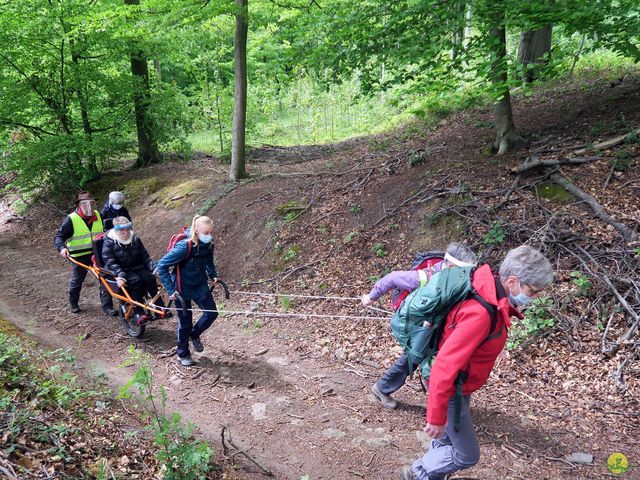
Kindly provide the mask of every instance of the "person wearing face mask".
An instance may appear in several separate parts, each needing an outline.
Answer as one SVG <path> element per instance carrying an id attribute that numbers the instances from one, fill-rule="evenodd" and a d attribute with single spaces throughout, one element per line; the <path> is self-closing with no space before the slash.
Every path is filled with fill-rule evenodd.
<path id="1" fill-rule="evenodd" d="M 200 338 L 203 332 L 208 329 L 217 317 L 217 308 L 208 285 L 208 279 L 217 282 L 217 274 L 213 259 L 214 246 L 212 238 L 213 228 L 213 221 L 207 216 L 194 216 L 191 227 L 187 231 L 187 238 L 176 243 L 174 247 L 163 257 L 157 262 L 157 272 L 170 298 L 175 300 L 179 319 L 177 356 L 182 366 L 190 366 L 195 363 L 191 357 L 189 346 L 190 340 L 196 352 L 202 352 L 204 348 Z M 193 325 L 191 308 L 194 301 L 203 312 L 196 324 Z M 187 312 L 183 312 L 183 303 L 175 296 L 177 291 L 185 304 Z"/>
<path id="2" fill-rule="evenodd" d="M 116 277 L 117 287 L 126 286 L 127 290 L 133 299 L 142 303 L 146 292 L 153 297 L 158 291 L 154 274 L 155 264 L 145 247 L 141 239 L 133 232 L 132 225 L 129 219 L 123 216 L 113 218 L 113 228 L 108 231 L 104 240 L 102 250 L 102 257 L 105 269 L 111 271 Z M 134 311 L 137 316 L 138 323 L 144 323 L 147 319 L 141 307 L 135 307 Z M 157 303 L 162 306 L 160 299 Z"/>
<path id="3" fill-rule="evenodd" d="M 123 193 L 118 191 L 112 191 L 109 195 L 100 213 L 103 221 L 104 231 L 106 232 L 113 228 L 113 220 L 117 217 L 124 217 L 131 221 L 132 219 L 127 209 L 124 205 L 125 201 L 125 197 Z"/>
<path id="4" fill-rule="evenodd" d="M 523 317 L 518 308 L 524 307 L 543 289 L 553 282 L 553 271 L 550 262 L 537 250 L 528 246 L 520 246 L 508 252 L 500 267 L 498 277 L 494 276 L 488 264 L 482 265 L 473 274 L 472 283 L 477 293 L 489 303 L 497 307 L 498 319 L 495 329 L 490 333 L 491 318 L 487 310 L 474 299 L 466 299 L 459 303 L 448 313 L 438 351 L 432 366 L 429 381 L 425 432 L 432 438 L 430 449 L 410 466 L 403 467 L 400 477 L 404 480 L 442 480 L 449 474 L 473 466 L 479 461 L 480 451 L 469 408 L 471 394 L 483 386 L 489 376 L 497 358 L 505 346 L 511 316 Z M 459 414 L 460 422 L 459 428 L 455 429 L 451 420 L 455 414 L 455 400 L 456 382 L 461 372 L 466 374 L 466 380 L 462 385 L 463 400 Z"/>
<path id="5" fill-rule="evenodd" d="M 76 209 L 67 216 L 56 233 L 54 243 L 60 255 L 64 258 L 72 257 L 77 261 L 86 265 L 91 265 L 93 239 L 104 231 L 101 215 L 96 209 L 95 201 L 89 192 L 83 191 L 78 194 L 76 201 Z M 68 300 L 71 312 L 80 313 L 79 300 L 82 284 L 88 272 L 85 268 L 72 263 L 72 274 L 69 287 Z M 101 306 L 105 314 L 114 316 L 118 314 L 113 308 L 112 298 L 101 285 L 99 290 Z"/>

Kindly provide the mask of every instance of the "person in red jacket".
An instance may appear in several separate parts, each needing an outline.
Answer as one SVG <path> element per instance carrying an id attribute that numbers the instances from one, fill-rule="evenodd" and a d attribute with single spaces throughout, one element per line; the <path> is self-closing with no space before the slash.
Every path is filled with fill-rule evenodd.
<path id="1" fill-rule="evenodd" d="M 495 329 L 490 333 L 491 321 L 488 311 L 474 299 L 464 300 L 454 307 L 447 316 L 438 352 L 433 363 L 429 381 L 425 432 L 432 438 L 430 449 L 410 466 L 403 467 L 401 474 L 402 480 L 443 480 L 446 475 L 475 465 L 480 459 L 479 445 L 469 411 L 470 395 L 485 384 L 493 368 L 495 362 L 505 346 L 511 316 L 523 317 L 518 308 L 526 305 L 543 289 L 553 282 L 553 272 L 551 264 L 540 252 L 529 246 L 520 246 L 508 252 L 499 269 L 499 276 L 495 277 L 488 265 L 483 265 L 474 272 L 472 283 L 481 297 L 498 308 L 498 320 Z M 460 412 L 459 428 L 454 428 L 456 380 L 460 372 L 466 372 L 467 378 L 462 388 L 463 400 Z"/>

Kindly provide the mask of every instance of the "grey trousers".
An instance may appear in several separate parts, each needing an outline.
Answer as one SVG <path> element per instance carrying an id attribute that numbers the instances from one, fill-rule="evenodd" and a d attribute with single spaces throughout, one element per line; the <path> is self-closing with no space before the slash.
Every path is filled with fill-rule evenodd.
<path id="1" fill-rule="evenodd" d="M 473 466 L 479 461 L 480 453 L 478 441 L 469 411 L 470 396 L 465 396 L 462 405 L 460 420 L 460 428 L 457 433 L 453 427 L 455 411 L 455 397 L 451 397 L 448 403 L 448 418 L 443 437 L 431 441 L 431 446 L 424 456 L 413 463 L 412 468 L 417 480 L 442 480 L 448 474 Z"/>
<path id="2" fill-rule="evenodd" d="M 405 352 L 392 364 L 377 383 L 378 388 L 382 394 L 390 394 L 394 392 L 404 385 L 409 374 L 409 364 L 406 352 Z M 413 366 L 413 372 L 417 368 L 417 364 Z"/>

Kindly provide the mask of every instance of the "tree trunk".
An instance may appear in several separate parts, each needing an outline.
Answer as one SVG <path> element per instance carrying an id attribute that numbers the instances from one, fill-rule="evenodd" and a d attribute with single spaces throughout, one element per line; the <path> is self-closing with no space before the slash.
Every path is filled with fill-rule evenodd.
<path id="1" fill-rule="evenodd" d="M 542 28 L 521 33 L 518 51 L 518 61 L 525 66 L 532 65 L 525 70 L 524 79 L 528 84 L 537 79 L 541 66 L 547 63 L 547 59 L 543 57 L 551 50 L 552 38 L 552 25 L 547 25 Z"/>
<path id="2" fill-rule="evenodd" d="M 156 73 L 157 79 L 158 77 L 158 82 L 160 82 L 162 81 L 161 70 L 161 65 L 159 60 L 155 59 L 154 59 L 153 63 L 154 65 L 154 69 Z"/>
<path id="3" fill-rule="evenodd" d="M 89 143 L 93 141 L 93 130 L 91 126 L 88 110 L 87 98 L 86 98 L 84 86 L 79 79 L 79 57 L 75 49 L 73 41 L 71 41 L 71 57 L 75 70 L 74 74 L 75 88 L 80 108 L 81 117 L 83 126 L 83 131 Z M 99 177 L 99 172 L 95 155 L 91 154 L 88 162 L 86 175 L 88 180 L 92 180 Z"/>
<path id="4" fill-rule="evenodd" d="M 516 130 L 513 122 L 513 118 L 509 87 L 508 84 L 506 38 L 504 16 L 504 10 L 501 10 L 500 16 L 494 19 L 494 23 L 490 30 L 490 43 L 492 50 L 492 59 L 491 68 L 492 82 L 499 99 L 494 106 L 494 123 L 496 132 L 496 136 L 493 145 L 493 149 L 499 156 L 517 147 L 521 140 Z"/>
<path id="5" fill-rule="evenodd" d="M 133 96 L 135 111 L 135 116 L 138 144 L 138 158 L 135 166 L 140 167 L 155 163 L 159 163 L 161 159 L 154 136 L 153 120 L 149 114 L 150 90 L 149 73 L 147 61 L 145 54 L 134 47 L 130 54 L 130 60 L 133 83 Z M 124 0 L 124 5 L 139 5 L 141 0 Z"/>
<path id="6" fill-rule="evenodd" d="M 246 160 L 246 148 L 245 144 L 246 122 L 247 92 L 247 65 L 246 58 L 248 23 L 248 0 L 236 0 L 237 11 L 236 16 L 236 24 L 234 48 L 234 70 L 235 78 L 233 119 L 232 124 L 232 148 L 231 165 L 229 175 L 230 180 L 236 181 L 247 176 L 245 164 Z"/>
<path id="7" fill-rule="evenodd" d="M 452 61 L 455 61 L 459 54 L 464 49 L 466 18 L 466 2 L 462 1 L 455 4 L 455 14 L 452 34 L 451 39 L 452 45 L 450 53 L 450 57 Z"/>

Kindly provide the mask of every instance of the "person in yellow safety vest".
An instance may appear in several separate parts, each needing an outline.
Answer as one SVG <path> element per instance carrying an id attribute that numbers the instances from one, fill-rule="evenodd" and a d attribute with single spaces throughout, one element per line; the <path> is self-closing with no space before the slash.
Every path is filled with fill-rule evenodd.
<path id="1" fill-rule="evenodd" d="M 100 214 L 97 210 L 95 201 L 89 192 L 83 191 L 78 194 L 76 201 L 77 208 L 67 216 L 56 233 L 54 243 L 60 255 L 64 258 L 72 257 L 77 261 L 86 265 L 91 265 L 91 259 L 93 252 L 93 239 L 99 234 L 103 233 L 103 224 Z M 69 287 L 69 305 L 72 313 L 77 313 L 81 311 L 78 304 L 83 281 L 86 277 L 88 271 L 72 262 L 72 274 Z M 100 301 L 104 313 L 110 316 L 114 316 L 118 314 L 114 309 L 111 297 L 101 284 L 100 287 Z"/>

